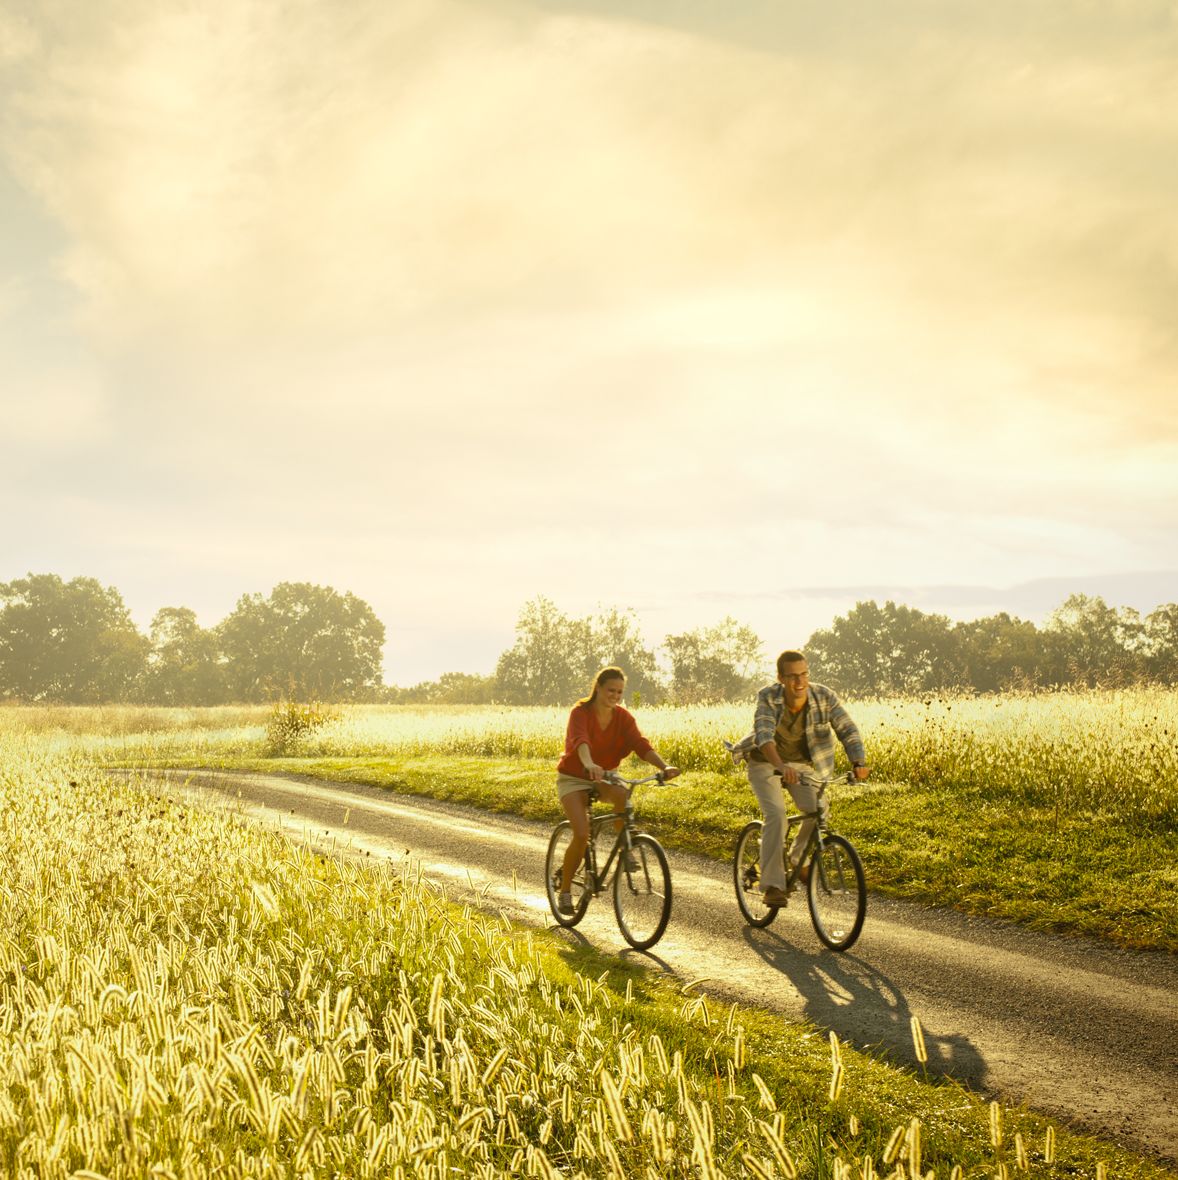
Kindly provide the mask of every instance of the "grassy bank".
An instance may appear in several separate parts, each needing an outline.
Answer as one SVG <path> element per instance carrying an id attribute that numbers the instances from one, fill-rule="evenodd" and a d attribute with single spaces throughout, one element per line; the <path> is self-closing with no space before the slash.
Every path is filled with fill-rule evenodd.
<path id="1" fill-rule="evenodd" d="M 987 1105 L 949 1084 L 930 1084 L 842 1047 L 803 1025 L 718 1006 L 642 971 L 460 910 L 388 866 L 358 866 L 319 858 L 221 813 L 191 809 L 119 784 L 32 741 L 7 738 L 0 745 L 0 1165 L 11 1176 L 226 1176 L 555 1176 L 732 1177 L 969 1174 L 1155 1177 L 1168 1174 L 1145 1159 L 1047 1125 L 1028 1113 Z"/>

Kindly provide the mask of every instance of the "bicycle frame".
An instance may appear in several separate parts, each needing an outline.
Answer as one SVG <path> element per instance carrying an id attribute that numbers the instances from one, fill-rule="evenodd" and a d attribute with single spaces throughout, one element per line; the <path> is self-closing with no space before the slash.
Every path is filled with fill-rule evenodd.
<path id="1" fill-rule="evenodd" d="M 663 781 L 660 773 L 643 779 L 627 780 L 610 772 L 604 780 L 614 785 L 627 786 L 631 788 L 622 812 L 601 813 L 590 817 L 590 834 L 585 854 L 586 874 L 586 883 L 592 896 L 601 896 L 616 861 L 624 850 L 630 850 L 635 829 L 633 799 L 633 788 L 651 781 Z M 597 842 L 600 830 L 608 824 L 616 824 L 620 821 L 622 826 L 617 832 L 603 868 L 598 869 L 597 852 Z M 590 807 L 599 797 L 595 789 L 590 787 L 588 803 Z"/>
<path id="2" fill-rule="evenodd" d="M 815 820 L 815 825 L 796 864 L 787 865 L 787 886 L 794 883 L 803 866 L 809 863 L 817 849 L 822 846 L 822 839 L 827 831 L 827 813 L 820 806 L 813 812 L 796 812 L 787 817 L 785 832 L 783 836 L 783 851 L 787 851 L 792 843 L 790 836 L 793 831 L 807 820 Z M 824 780 L 818 787 L 818 800 L 821 801 L 830 780 Z"/>
<path id="3" fill-rule="evenodd" d="M 854 944 L 861 932 L 866 910 L 866 886 L 861 862 L 851 842 L 830 828 L 822 804 L 827 785 L 840 779 L 822 779 L 807 775 L 808 784 L 817 790 L 816 807 L 785 816 L 782 844 L 786 895 L 792 894 L 797 886 L 804 883 L 808 909 L 818 938 L 831 950 L 844 951 Z M 760 885 L 761 837 L 764 825 L 761 819 L 750 821 L 737 837 L 733 867 L 737 903 L 747 923 L 756 928 L 764 928 L 772 922 L 782 906 L 766 904 Z M 796 837 L 790 838 L 798 825 L 812 820 L 813 826 L 796 864 L 791 863 L 787 850 Z"/>
<path id="4" fill-rule="evenodd" d="M 580 923 L 591 899 L 603 893 L 612 877 L 613 909 L 622 935 L 636 950 L 646 950 L 660 939 L 671 916 L 672 882 L 665 852 L 654 837 L 637 829 L 631 797 L 628 793 L 620 811 L 588 814 L 589 838 L 574 876 L 578 898 L 563 908 L 559 905 L 559 892 L 563 879 L 564 856 L 572 837 L 572 819 L 567 817 L 554 827 L 545 859 L 545 877 L 549 903 L 558 924 L 568 929 Z M 603 863 L 599 863 L 597 842 L 606 825 L 611 824 L 618 829 Z M 632 788 L 646 781 L 665 781 L 661 773 L 641 780 L 625 780 L 611 772 L 605 780 L 614 785 Z M 593 784 L 586 784 L 589 804 L 597 794 Z"/>

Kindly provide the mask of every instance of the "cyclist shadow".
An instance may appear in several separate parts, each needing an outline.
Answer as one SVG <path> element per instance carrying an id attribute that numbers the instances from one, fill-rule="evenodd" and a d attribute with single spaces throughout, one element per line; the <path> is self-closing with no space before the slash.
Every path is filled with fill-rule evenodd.
<path id="1" fill-rule="evenodd" d="M 803 950 L 772 930 L 744 928 L 744 939 L 766 964 L 788 979 L 803 999 L 805 1017 L 818 1026 L 829 1029 L 859 1048 L 882 1049 L 889 1062 L 920 1067 L 914 1048 L 911 1023 L 913 1013 L 902 990 L 878 968 L 853 954 Z M 928 1027 L 920 1020 L 928 1060 L 924 1067 L 930 1075 L 951 1077 L 974 1088 L 984 1088 L 988 1071 L 985 1059 L 967 1035 L 959 1033 L 943 1033 Z"/>
<path id="2" fill-rule="evenodd" d="M 568 965 L 579 973 L 590 973 L 589 964 L 596 965 L 601 952 L 582 932 L 574 928 L 565 928 L 561 933 L 570 944 L 558 952 Z M 640 968 L 670 976 L 675 974 L 674 968 L 651 949 L 638 950 L 632 947 L 620 947 L 615 953 L 616 960 L 631 968 Z"/>

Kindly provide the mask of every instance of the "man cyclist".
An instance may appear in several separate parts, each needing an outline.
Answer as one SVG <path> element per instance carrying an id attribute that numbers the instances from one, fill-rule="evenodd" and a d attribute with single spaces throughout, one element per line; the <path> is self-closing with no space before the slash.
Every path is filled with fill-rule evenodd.
<path id="1" fill-rule="evenodd" d="M 760 805 L 764 822 L 760 850 L 760 872 L 765 905 L 781 908 L 788 900 L 783 854 L 786 808 L 782 783 L 787 787 L 795 805 L 805 813 L 818 809 L 819 797 L 814 781 L 834 777 L 835 735 L 843 745 L 857 780 L 867 779 L 869 772 L 864 747 L 859 731 L 833 691 L 822 684 L 810 684 L 807 660 L 802 652 L 787 649 L 777 659 L 777 682 L 758 691 L 753 732 L 729 748 L 735 761 L 746 761 L 749 781 Z M 803 821 L 790 850 L 791 865 L 796 865 L 807 845 L 815 820 Z M 828 803 L 824 794 L 821 799 L 822 815 L 826 814 Z M 806 881 L 808 866 L 797 878 Z"/>

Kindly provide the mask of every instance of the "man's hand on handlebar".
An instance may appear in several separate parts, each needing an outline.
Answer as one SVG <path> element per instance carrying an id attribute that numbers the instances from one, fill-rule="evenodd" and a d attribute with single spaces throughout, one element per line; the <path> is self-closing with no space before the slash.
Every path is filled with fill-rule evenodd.
<path id="1" fill-rule="evenodd" d="M 798 772 L 792 766 L 784 765 L 775 769 L 774 773 L 780 776 L 786 784 L 793 785 L 797 785 L 800 779 Z"/>

